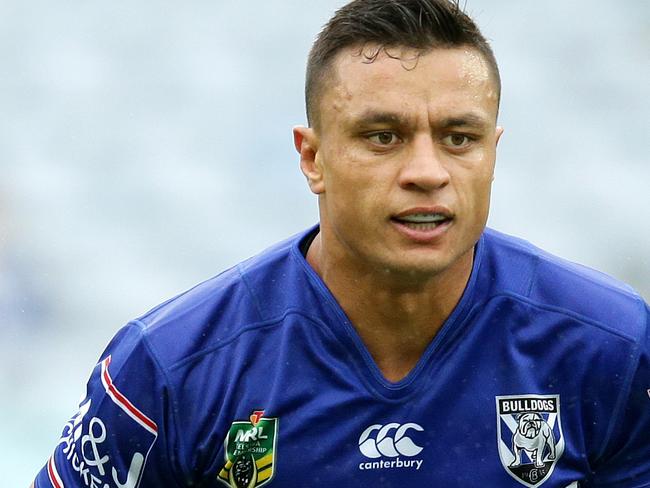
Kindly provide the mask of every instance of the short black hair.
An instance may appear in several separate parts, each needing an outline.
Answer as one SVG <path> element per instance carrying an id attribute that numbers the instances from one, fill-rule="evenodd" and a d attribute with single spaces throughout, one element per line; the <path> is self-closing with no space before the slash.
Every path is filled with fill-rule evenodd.
<path id="1" fill-rule="evenodd" d="M 466 46 L 474 48 L 482 54 L 490 68 L 500 97 L 501 83 L 497 62 L 489 43 L 483 36 L 475 22 L 461 9 L 457 0 L 354 0 L 339 9 L 319 34 L 313 45 L 308 58 L 305 88 L 307 119 L 309 124 L 317 124 L 317 105 L 332 61 L 339 52 L 346 48 L 358 46 L 362 48 L 366 44 L 375 44 L 384 48 L 397 47 L 407 47 L 424 51 L 435 48 L 452 48 Z"/>

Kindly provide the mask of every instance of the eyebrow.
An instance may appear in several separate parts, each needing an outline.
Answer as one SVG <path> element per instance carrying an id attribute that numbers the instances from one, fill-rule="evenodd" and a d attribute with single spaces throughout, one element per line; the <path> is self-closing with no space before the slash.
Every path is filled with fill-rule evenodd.
<path id="1" fill-rule="evenodd" d="M 385 111 L 368 110 L 358 116 L 353 118 L 354 124 L 365 124 L 369 125 L 378 124 L 404 125 L 408 118 L 398 113 Z"/>
<path id="2" fill-rule="evenodd" d="M 455 116 L 446 118 L 441 121 L 439 125 L 441 128 L 446 129 L 454 127 L 461 127 L 465 126 L 478 128 L 480 129 L 484 129 L 488 127 L 489 123 L 482 117 L 473 113 L 467 113 L 459 116 Z"/>
<path id="3" fill-rule="evenodd" d="M 354 125 L 364 124 L 365 125 L 373 125 L 388 124 L 394 126 L 404 126 L 409 125 L 410 118 L 407 115 L 396 112 L 368 110 L 353 118 L 352 121 Z M 457 127 L 470 127 L 483 130 L 488 128 L 490 124 L 485 118 L 475 113 L 469 112 L 445 118 L 436 122 L 436 126 L 442 130 Z"/>

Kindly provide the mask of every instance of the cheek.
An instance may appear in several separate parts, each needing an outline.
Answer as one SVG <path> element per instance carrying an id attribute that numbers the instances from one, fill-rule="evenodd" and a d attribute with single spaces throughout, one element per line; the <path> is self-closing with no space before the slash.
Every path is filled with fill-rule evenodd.
<path id="1" fill-rule="evenodd" d="M 473 169 L 472 173 L 473 185 L 480 193 L 489 193 L 494 177 L 494 159 L 485 156 L 477 162 Z"/>
<path id="2" fill-rule="evenodd" d="M 467 170 L 463 178 L 455 183 L 455 190 L 459 200 L 463 206 L 474 212 L 488 207 L 489 203 L 492 183 L 492 172 L 483 170 L 484 171 Z"/>
<path id="3" fill-rule="evenodd" d="M 365 214 L 371 213 L 376 204 L 380 200 L 377 195 L 375 186 L 370 179 L 348 172 L 338 175 L 332 174 L 326 184 L 326 196 L 330 209 L 339 215 L 348 215 L 352 218 L 359 219 Z"/>
<path id="4" fill-rule="evenodd" d="M 347 152 L 342 152 L 335 155 L 330 164 L 326 166 L 325 177 L 326 191 L 334 198 L 353 202 L 360 206 L 370 205 L 373 201 L 378 200 L 380 195 L 385 192 L 386 176 L 379 163 L 371 164 Z"/>
<path id="5" fill-rule="evenodd" d="M 493 177 L 490 172 L 483 177 L 478 180 L 475 184 L 476 193 L 480 204 L 484 205 L 488 205 L 491 193 L 492 185 L 493 181 Z"/>
<path id="6" fill-rule="evenodd" d="M 332 172 L 329 177 L 329 186 L 325 194 L 328 213 L 331 222 L 341 230 L 345 229 L 348 236 L 355 235 L 364 236 L 375 233 L 385 218 L 388 197 L 382 186 L 382 180 L 366 171 L 347 171 Z"/>

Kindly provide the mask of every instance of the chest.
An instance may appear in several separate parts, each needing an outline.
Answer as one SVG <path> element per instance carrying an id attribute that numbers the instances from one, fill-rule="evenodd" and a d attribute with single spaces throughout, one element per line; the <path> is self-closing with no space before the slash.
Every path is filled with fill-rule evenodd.
<path id="1" fill-rule="evenodd" d="M 585 347 L 580 358 L 575 353 L 576 341 L 554 344 L 550 336 L 559 332 L 548 327 L 536 337 L 532 332 L 522 333 L 516 325 L 493 324 L 481 319 L 458 340 L 428 351 L 410 375 L 397 385 L 383 382 L 361 351 L 354 351 L 326 334 L 295 330 L 285 344 L 257 344 L 254 362 L 230 372 L 230 384 L 209 406 L 216 413 L 205 421 L 198 451 L 206 454 L 198 465 L 214 486 L 246 487 L 405 486 L 521 487 L 574 488 L 576 481 L 586 479 L 590 471 L 589 460 L 600 452 L 609 425 L 600 421 L 611 417 L 613 398 L 607 400 L 597 380 L 599 368 L 606 369 L 596 357 L 599 351 Z M 571 335 L 570 327 L 557 323 L 565 335 Z M 499 325 L 499 332 L 489 330 Z"/>

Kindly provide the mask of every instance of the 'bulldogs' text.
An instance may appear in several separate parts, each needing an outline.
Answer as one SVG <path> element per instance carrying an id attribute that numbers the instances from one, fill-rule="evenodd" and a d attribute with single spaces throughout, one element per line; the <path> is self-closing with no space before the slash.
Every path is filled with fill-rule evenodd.
<path id="1" fill-rule="evenodd" d="M 555 398 L 541 399 L 531 399 L 528 398 L 524 399 L 500 399 L 499 401 L 500 413 L 514 413 L 537 412 L 557 413 L 557 404 Z"/>

